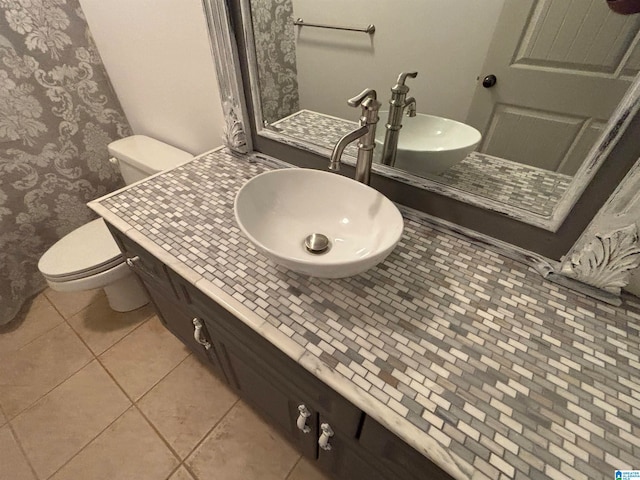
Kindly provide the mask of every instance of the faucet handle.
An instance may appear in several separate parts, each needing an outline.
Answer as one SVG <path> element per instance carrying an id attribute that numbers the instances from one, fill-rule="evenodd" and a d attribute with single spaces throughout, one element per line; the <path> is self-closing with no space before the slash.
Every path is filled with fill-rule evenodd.
<path id="1" fill-rule="evenodd" d="M 408 77 L 412 78 L 416 78 L 419 72 L 402 72 L 398 77 L 396 85 L 390 90 L 394 93 L 406 93 L 409 91 L 409 87 L 405 85 L 406 78 Z"/>
<path id="2" fill-rule="evenodd" d="M 372 98 L 373 100 L 377 100 L 377 92 L 373 89 L 367 88 L 361 92 L 361 93 L 347 101 L 348 105 L 352 107 L 357 107 L 362 105 L 368 98 Z M 363 108 L 367 107 L 366 103 Z"/>

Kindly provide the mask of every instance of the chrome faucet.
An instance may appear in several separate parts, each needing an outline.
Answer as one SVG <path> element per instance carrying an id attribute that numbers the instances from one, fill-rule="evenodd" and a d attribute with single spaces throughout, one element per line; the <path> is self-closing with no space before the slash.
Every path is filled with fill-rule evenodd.
<path id="1" fill-rule="evenodd" d="M 416 117 L 416 102 L 414 97 L 406 98 L 409 88 L 405 83 L 407 77 L 413 78 L 417 77 L 418 72 L 402 72 L 399 76 L 396 84 L 391 90 L 392 94 L 390 104 L 388 120 L 386 126 L 386 131 L 381 163 L 385 165 L 394 166 L 397 153 L 397 148 L 400 131 L 402 127 L 402 116 L 406 108 L 407 115 L 411 117 Z"/>
<path id="2" fill-rule="evenodd" d="M 359 123 L 360 127 L 343 136 L 336 144 L 332 152 L 329 166 L 329 170 L 335 171 L 339 171 L 342 155 L 344 150 L 348 144 L 359 138 L 357 159 L 355 176 L 355 180 L 369 185 L 370 181 L 370 175 L 375 145 L 375 135 L 376 125 L 379 119 L 378 112 L 381 104 L 377 99 L 376 91 L 372 89 L 366 89 L 355 97 L 348 100 L 348 105 L 354 107 L 362 106 L 362 112 Z"/>

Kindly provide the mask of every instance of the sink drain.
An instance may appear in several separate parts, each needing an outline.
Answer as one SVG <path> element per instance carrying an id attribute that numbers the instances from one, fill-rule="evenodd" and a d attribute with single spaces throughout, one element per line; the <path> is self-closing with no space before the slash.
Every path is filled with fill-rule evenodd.
<path id="1" fill-rule="evenodd" d="M 320 254 L 324 253 L 328 251 L 330 247 L 330 243 L 328 237 L 322 234 L 318 233 L 314 233 L 307 236 L 304 241 L 304 244 L 307 251 L 313 254 Z"/>

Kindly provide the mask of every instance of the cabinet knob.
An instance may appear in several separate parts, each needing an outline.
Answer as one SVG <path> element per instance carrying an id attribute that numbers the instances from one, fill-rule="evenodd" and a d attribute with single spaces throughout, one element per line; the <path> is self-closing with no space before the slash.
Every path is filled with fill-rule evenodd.
<path id="1" fill-rule="evenodd" d="M 322 423 L 321 426 L 321 430 L 322 432 L 318 440 L 318 444 L 321 449 L 329 452 L 332 448 L 331 444 L 329 443 L 329 439 L 334 436 L 334 432 L 328 423 Z"/>
<path id="2" fill-rule="evenodd" d="M 297 428 L 304 433 L 309 433 L 312 429 L 306 425 L 306 419 L 310 417 L 311 414 L 305 405 L 302 404 L 298 406 L 299 415 L 296 422 Z"/>
<path id="3" fill-rule="evenodd" d="M 211 343 L 202 336 L 202 330 L 203 326 L 201 321 L 197 318 L 193 318 L 192 322 L 194 326 L 194 338 L 197 343 L 201 345 L 208 351 L 211 347 Z"/>
<path id="4" fill-rule="evenodd" d="M 135 268 L 137 263 L 140 261 L 140 257 L 136 255 L 137 256 L 131 257 L 127 257 L 125 261 L 128 266 L 132 268 Z"/>

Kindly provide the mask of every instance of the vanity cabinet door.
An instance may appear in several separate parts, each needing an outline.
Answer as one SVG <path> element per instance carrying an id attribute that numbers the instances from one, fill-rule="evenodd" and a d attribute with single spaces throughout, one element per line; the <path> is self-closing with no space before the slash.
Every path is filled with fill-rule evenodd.
<path id="1" fill-rule="evenodd" d="M 302 395 L 281 382 L 268 368 L 261 368 L 257 366 L 255 358 L 243 349 L 239 349 L 237 345 L 223 344 L 223 354 L 229 363 L 230 371 L 230 382 L 243 398 L 280 429 L 297 448 L 307 457 L 312 459 L 316 458 L 316 440 L 318 436 L 318 414 L 313 408 L 307 405 Z"/>
<path id="2" fill-rule="evenodd" d="M 403 478 L 419 480 L 426 478 L 436 480 L 453 480 L 453 478 L 417 451 L 370 417 L 366 416 L 363 425 L 359 441 L 363 449 L 375 456 L 381 464 L 393 471 L 398 473 L 398 478 Z"/>
<path id="3" fill-rule="evenodd" d="M 320 435 L 317 440 L 319 444 L 317 461 L 321 469 L 330 474 L 333 478 L 347 480 L 398 480 L 406 478 L 396 472 L 381 467 L 379 459 L 358 447 L 357 441 L 340 431 L 338 427 L 320 414 L 319 423 Z M 423 479 L 429 479 L 432 477 L 424 476 Z"/>
<path id="4" fill-rule="evenodd" d="M 126 259 L 129 266 L 147 285 L 148 283 L 165 288 L 172 297 L 177 299 L 177 295 L 171 282 L 165 265 L 135 242 L 127 237 L 112 226 L 107 224 L 109 229 Z"/>
<path id="5" fill-rule="evenodd" d="M 167 329 L 172 333 L 204 362 L 211 366 L 220 378 L 228 382 L 221 365 L 215 342 L 212 342 L 203 322 L 192 313 L 185 304 L 178 302 L 167 290 L 149 283 L 143 280 L 146 289 L 160 319 Z M 199 320 L 201 327 L 197 336 L 193 319 Z"/>

